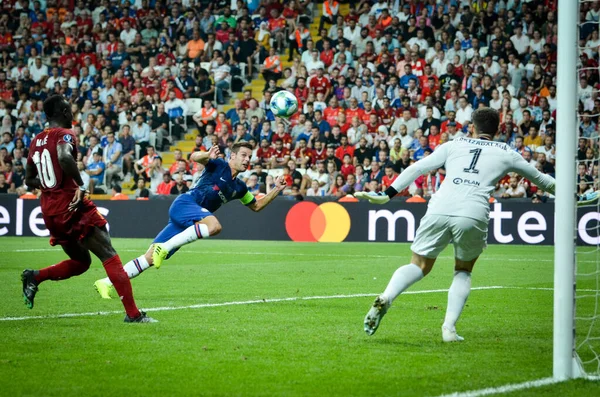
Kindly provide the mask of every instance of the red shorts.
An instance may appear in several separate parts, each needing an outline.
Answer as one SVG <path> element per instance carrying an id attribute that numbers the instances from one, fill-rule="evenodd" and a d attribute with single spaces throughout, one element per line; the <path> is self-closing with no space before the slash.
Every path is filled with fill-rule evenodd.
<path id="1" fill-rule="evenodd" d="M 43 216 L 45 224 L 51 235 L 50 241 L 50 245 L 64 245 L 78 241 L 84 238 L 91 232 L 92 228 L 97 227 L 101 228 L 107 224 L 106 220 L 99 212 L 94 204 L 89 199 L 85 199 L 80 207 L 75 211 L 70 211 L 60 214 L 48 216 Z"/>

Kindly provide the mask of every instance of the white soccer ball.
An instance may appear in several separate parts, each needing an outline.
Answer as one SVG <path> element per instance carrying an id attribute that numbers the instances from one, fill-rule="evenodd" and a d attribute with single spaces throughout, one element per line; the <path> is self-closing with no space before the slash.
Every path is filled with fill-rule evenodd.
<path id="1" fill-rule="evenodd" d="M 298 102 L 297 98 L 293 94 L 288 91 L 283 90 L 278 92 L 273 95 L 270 102 L 270 106 L 271 110 L 275 116 L 288 118 L 295 114 L 298 109 Z"/>

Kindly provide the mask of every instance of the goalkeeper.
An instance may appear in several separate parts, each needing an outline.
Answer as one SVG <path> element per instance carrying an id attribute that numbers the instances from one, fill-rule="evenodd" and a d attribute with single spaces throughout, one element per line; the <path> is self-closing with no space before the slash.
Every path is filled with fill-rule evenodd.
<path id="1" fill-rule="evenodd" d="M 448 303 L 442 330 L 442 340 L 446 342 L 463 341 L 462 337 L 457 334 L 455 325 L 465 305 L 471 289 L 471 273 L 478 258 L 486 246 L 489 217 L 489 199 L 494 190 L 496 182 L 509 172 L 516 172 L 554 195 L 555 179 L 541 173 L 506 144 L 491 141 L 499 126 L 499 113 L 491 108 L 482 108 L 475 111 L 472 116 L 475 129 L 472 139 L 461 137 L 442 145 L 430 155 L 407 168 L 384 193 L 373 195 L 363 192 L 356 193 L 355 197 L 368 200 L 374 203 L 383 204 L 407 187 L 420 175 L 443 166 L 447 169 L 445 181 L 429 203 L 427 212 L 421 221 L 411 248 L 413 252 L 411 263 L 397 269 L 384 292 L 376 298 L 364 321 L 364 331 L 370 335 L 374 334 L 392 302 L 405 290 L 428 274 L 432 269 L 440 252 L 452 241 L 455 254 L 455 271 L 453 281 L 448 292 Z M 578 197 L 578 205 L 584 205 L 598 200 L 599 193 L 595 191 Z"/>
<path id="2" fill-rule="evenodd" d="M 236 176 L 248 168 L 252 153 L 252 147 L 249 143 L 242 141 L 232 145 L 229 162 L 218 158 L 219 152 L 218 146 L 213 146 L 206 152 L 194 152 L 189 159 L 202 164 L 206 167 L 188 193 L 178 196 L 169 209 L 169 223 L 156 237 L 147 252 L 139 257 L 127 263 L 124 268 L 130 279 L 135 277 L 151 266 L 160 267 L 163 261 L 171 256 L 182 246 L 190 243 L 199 239 L 204 239 L 217 234 L 221 231 L 221 225 L 213 213 L 224 204 L 237 198 L 246 206 L 255 212 L 262 211 L 286 186 L 283 176 L 277 177 L 276 186 L 269 194 L 258 200 L 249 192 L 244 182 Z M 94 286 L 103 298 L 109 299 L 113 287 L 108 277 L 95 282 Z"/>

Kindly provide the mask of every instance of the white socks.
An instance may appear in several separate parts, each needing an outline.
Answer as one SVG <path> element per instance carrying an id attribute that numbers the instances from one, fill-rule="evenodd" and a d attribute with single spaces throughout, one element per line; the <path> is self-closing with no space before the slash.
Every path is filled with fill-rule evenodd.
<path id="1" fill-rule="evenodd" d="M 198 239 L 205 238 L 209 238 L 209 233 L 208 226 L 200 223 L 196 223 L 186 229 L 182 232 L 174 236 L 169 240 L 162 244 L 166 247 L 167 251 L 171 251 L 182 246 L 190 243 Z"/>
<path id="2" fill-rule="evenodd" d="M 150 267 L 144 255 L 130 261 L 122 267 L 127 274 L 130 279 L 134 278 Z M 112 285 L 112 283 L 107 276 L 104 280 L 105 283 Z"/>
<path id="3" fill-rule="evenodd" d="M 390 305 L 394 299 L 412 285 L 423 278 L 424 276 L 423 272 L 420 267 L 414 264 L 408 264 L 397 269 L 393 275 L 387 287 L 382 295 L 387 301 Z"/>
<path id="4" fill-rule="evenodd" d="M 471 273 L 464 271 L 455 271 L 453 282 L 448 292 L 448 301 L 445 319 L 443 326 L 451 330 L 455 330 L 455 325 L 465 305 L 471 289 Z"/>

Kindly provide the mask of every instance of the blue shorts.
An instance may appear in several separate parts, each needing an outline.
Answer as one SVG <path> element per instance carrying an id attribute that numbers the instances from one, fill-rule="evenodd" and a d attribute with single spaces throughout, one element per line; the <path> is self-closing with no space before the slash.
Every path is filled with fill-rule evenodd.
<path id="1" fill-rule="evenodd" d="M 170 207 L 169 212 L 169 223 L 155 238 L 153 243 L 163 243 L 180 233 L 197 222 L 209 216 L 213 215 L 211 212 L 197 204 L 191 195 L 187 194 L 182 194 L 176 198 Z M 179 249 L 175 249 L 169 252 L 168 258 L 174 254 Z"/>

